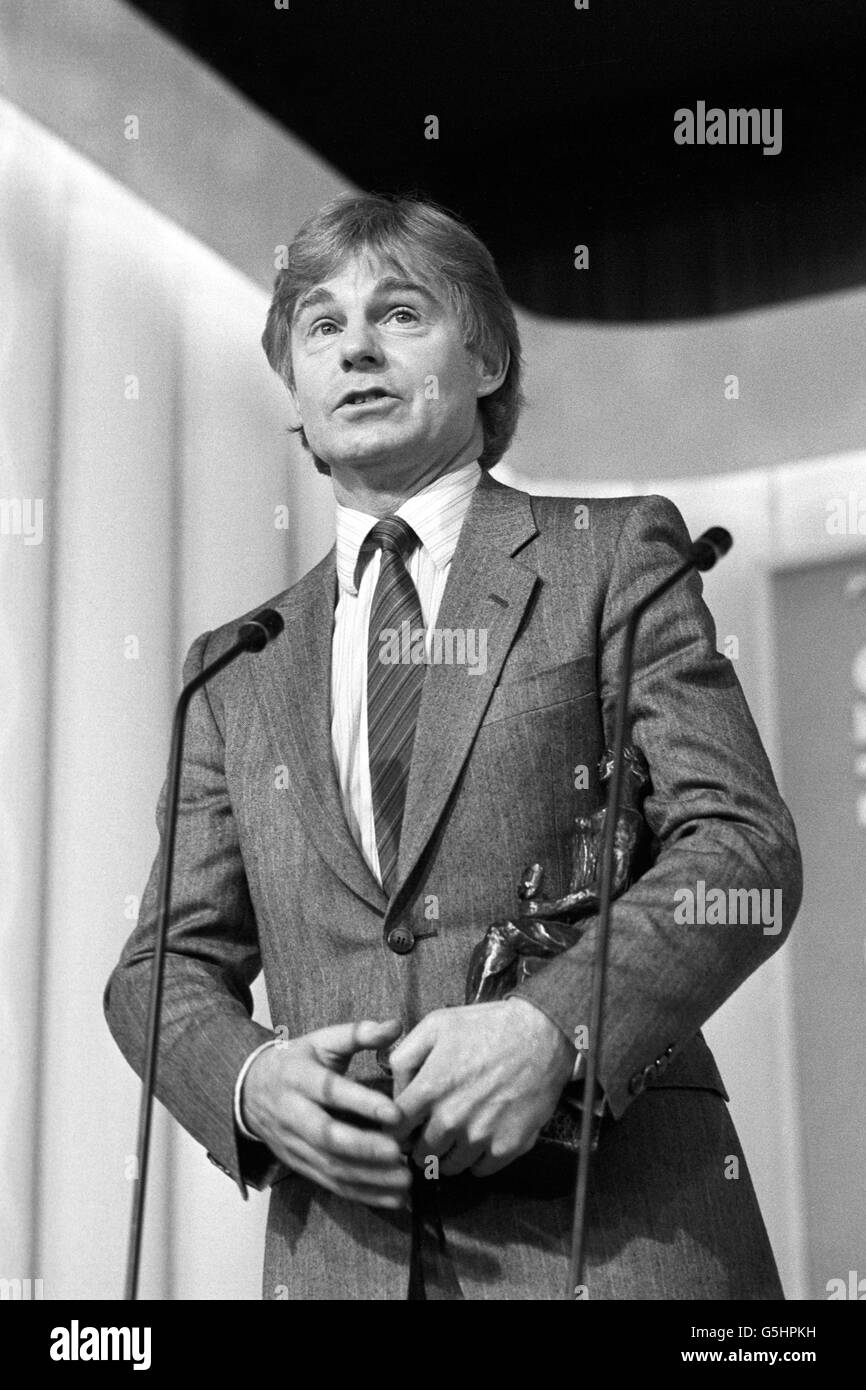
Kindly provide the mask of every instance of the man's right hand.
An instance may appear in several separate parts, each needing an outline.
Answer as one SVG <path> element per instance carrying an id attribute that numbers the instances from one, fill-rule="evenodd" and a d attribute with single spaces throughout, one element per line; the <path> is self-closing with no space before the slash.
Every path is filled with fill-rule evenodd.
<path id="1" fill-rule="evenodd" d="M 404 1208 L 410 1180 L 407 1160 L 389 1129 L 399 1123 L 402 1113 L 391 1099 L 344 1076 L 352 1055 L 361 1050 L 387 1047 L 400 1035 L 401 1025 L 398 1020 L 366 1021 L 329 1026 L 265 1049 L 252 1063 L 242 1085 L 241 1109 L 245 1125 L 265 1142 L 279 1160 L 333 1193 L 374 1206 L 392 1209 Z M 335 1117 L 334 1110 L 358 1119 L 358 1124 Z"/>

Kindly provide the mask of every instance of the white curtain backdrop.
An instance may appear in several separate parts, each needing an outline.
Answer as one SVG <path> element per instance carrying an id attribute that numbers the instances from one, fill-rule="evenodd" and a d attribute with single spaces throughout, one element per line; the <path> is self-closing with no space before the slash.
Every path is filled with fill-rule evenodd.
<path id="1" fill-rule="evenodd" d="M 45 1298 L 120 1296 L 138 1088 L 102 1021 L 100 994 L 132 922 L 157 841 L 153 812 L 167 757 L 170 714 L 184 653 L 193 636 L 264 600 L 304 572 L 332 543 L 330 488 L 286 433 L 286 398 L 258 346 L 268 301 L 264 293 L 46 132 L 7 106 L 0 108 L 0 204 L 2 208 L 0 497 L 6 501 L 0 549 L 0 685 L 3 709 L 0 775 L 2 826 L 0 1089 L 0 1246 L 3 1277 L 42 1278 Z M 258 1297 L 264 1199 L 246 1204 L 191 1140 L 161 1116 L 156 1128 L 142 1294 L 155 1297 Z M 22 534 L 42 506 L 43 536 Z M 277 526 L 288 506 L 289 531 Z"/>

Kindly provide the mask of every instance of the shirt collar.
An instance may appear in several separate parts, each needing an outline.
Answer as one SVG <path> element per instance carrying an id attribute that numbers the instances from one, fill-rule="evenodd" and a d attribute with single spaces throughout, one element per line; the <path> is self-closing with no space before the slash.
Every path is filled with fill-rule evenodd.
<path id="1" fill-rule="evenodd" d="M 455 470 L 441 475 L 402 503 L 395 514 L 410 523 L 438 570 L 451 563 L 465 515 L 482 472 L 476 459 Z M 379 518 L 338 503 L 336 507 L 336 566 L 340 590 L 357 595 L 357 569 L 361 545 Z"/>

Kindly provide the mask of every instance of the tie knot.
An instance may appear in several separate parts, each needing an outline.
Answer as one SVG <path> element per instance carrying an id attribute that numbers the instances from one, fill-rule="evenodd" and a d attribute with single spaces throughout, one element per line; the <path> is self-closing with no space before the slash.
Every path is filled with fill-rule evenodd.
<path id="1" fill-rule="evenodd" d="M 379 520 L 370 531 L 365 540 L 365 544 L 374 550 L 379 548 L 397 554 L 405 561 L 417 544 L 418 538 L 412 527 L 404 520 L 396 516 L 388 516 Z"/>

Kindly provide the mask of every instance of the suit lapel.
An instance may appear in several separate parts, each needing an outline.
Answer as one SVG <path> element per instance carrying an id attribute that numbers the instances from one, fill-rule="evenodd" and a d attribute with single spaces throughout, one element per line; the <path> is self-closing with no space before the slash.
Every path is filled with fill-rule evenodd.
<path id="1" fill-rule="evenodd" d="M 528 494 L 504 486 L 484 473 L 476 489 L 462 527 L 435 625 L 439 629 L 487 631 L 487 670 L 470 673 L 466 665 L 431 664 L 427 669 L 418 717 L 405 806 L 396 879 L 389 912 L 429 842 L 462 769 L 537 581 L 536 573 L 512 556 L 538 533 Z"/>
<path id="2" fill-rule="evenodd" d="M 288 793 L 293 799 L 297 815 L 324 860 L 350 888 L 382 914 L 389 900 L 365 861 L 346 821 L 333 758 L 331 736 L 331 652 L 337 582 L 334 547 L 277 605 L 285 621 L 285 631 L 263 651 L 251 665 L 260 700 L 281 760 L 288 768 Z"/>

